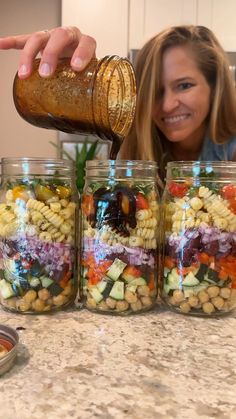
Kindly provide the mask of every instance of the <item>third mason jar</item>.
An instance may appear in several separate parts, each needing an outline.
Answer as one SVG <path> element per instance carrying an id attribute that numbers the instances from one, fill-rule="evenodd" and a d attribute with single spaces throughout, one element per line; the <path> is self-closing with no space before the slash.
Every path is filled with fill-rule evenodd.
<path id="1" fill-rule="evenodd" d="M 159 200 L 156 186 L 157 174 L 157 168 L 156 163 L 147 161 L 115 161 L 111 160 L 103 161 L 87 161 L 86 170 L 86 181 L 82 198 L 82 251 L 81 260 L 82 268 L 81 277 L 85 304 L 90 310 L 115 314 L 126 314 L 146 311 L 155 305 L 157 292 L 157 257 L 159 214 Z"/>
<path id="2" fill-rule="evenodd" d="M 2 163 L 2 181 L 0 193 L 0 250 L 3 257 L 0 282 L 0 300 L 3 307 L 9 310 L 24 313 L 43 313 L 60 309 L 67 306 L 74 301 L 77 290 L 76 218 L 77 195 L 74 177 L 74 169 L 69 160 L 22 158 L 3 158 Z"/>
<path id="3" fill-rule="evenodd" d="M 167 179 L 165 191 L 163 197 L 163 209 L 164 213 L 162 241 L 163 255 L 161 297 L 168 306 L 177 312 L 201 316 L 220 315 L 230 312 L 236 305 L 236 163 L 230 162 L 172 162 L 167 164 Z"/>

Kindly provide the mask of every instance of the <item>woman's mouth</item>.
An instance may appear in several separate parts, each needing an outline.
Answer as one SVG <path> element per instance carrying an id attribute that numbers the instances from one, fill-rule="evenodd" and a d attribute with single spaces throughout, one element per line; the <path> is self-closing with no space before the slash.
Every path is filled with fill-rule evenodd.
<path id="1" fill-rule="evenodd" d="M 170 116 L 168 117 L 163 117 L 162 120 L 165 124 L 170 125 L 178 123 L 189 118 L 190 116 L 190 114 L 183 114 L 181 115 Z"/>

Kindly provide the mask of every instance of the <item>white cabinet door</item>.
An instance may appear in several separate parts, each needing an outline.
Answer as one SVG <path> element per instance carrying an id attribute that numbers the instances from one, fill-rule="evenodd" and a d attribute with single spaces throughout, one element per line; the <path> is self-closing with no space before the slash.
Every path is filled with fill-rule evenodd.
<path id="1" fill-rule="evenodd" d="M 82 32 L 92 36 L 97 40 L 97 56 L 99 57 L 116 54 L 122 56 L 126 56 L 128 49 L 128 0 L 62 0 L 62 25 L 73 25 L 79 27 Z"/>
<path id="2" fill-rule="evenodd" d="M 163 29 L 169 26 L 183 24 L 196 24 L 197 12 L 197 0 L 130 0 L 129 39 L 129 48 L 138 49 L 149 39 Z"/>
<path id="3" fill-rule="evenodd" d="M 208 27 L 212 29 L 226 51 L 236 51 L 236 0 L 198 0 L 198 10 L 197 23 Z"/>

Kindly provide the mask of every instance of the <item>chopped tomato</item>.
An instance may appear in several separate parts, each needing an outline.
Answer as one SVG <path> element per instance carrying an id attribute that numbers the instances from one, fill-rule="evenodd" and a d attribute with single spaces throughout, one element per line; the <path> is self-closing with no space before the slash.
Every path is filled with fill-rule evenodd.
<path id="1" fill-rule="evenodd" d="M 30 190 L 24 185 L 17 185 L 19 186 L 15 186 L 12 191 L 14 202 L 17 199 L 21 199 L 27 202 L 32 196 L 32 194 Z"/>
<path id="2" fill-rule="evenodd" d="M 227 185 L 222 188 L 222 194 L 223 198 L 227 199 L 231 199 L 236 198 L 236 185 Z"/>
<path id="3" fill-rule="evenodd" d="M 184 197 L 188 191 L 188 185 L 187 187 L 186 183 L 178 183 L 173 181 L 169 183 L 168 189 L 169 191 L 172 196 L 180 198 Z"/>
<path id="4" fill-rule="evenodd" d="M 175 260 L 169 256 L 165 256 L 164 264 L 164 268 L 165 266 L 166 268 L 171 269 L 175 267 Z"/>
<path id="5" fill-rule="evenodd" d="M 141 271 L 134 266 L 130 265 L 131 266 L 126 267 L 123 272 L 123 275 L 131 275 L 135 277 L 140 277 L 141 275 Z"/>
<path id="6" fill-rule="evenodd" d="M 229 199 L 229 208 L 235 215 L 236 213 L 236 197 Z"/>
<path id="7" fill-rule="evenodd" d="M 84 195 L 83 200 L 81 206 L 84 213 L 87 216 L 95 213 L 94 202 L 93 196 L 91 195 Z"/>
<path id="8" fill-rule="evenodd" d="M 138 193 L 136 197 L 136 203 L 137 209 L 149 209 L 149 204 L 147 200 L 142 193 Z"/>

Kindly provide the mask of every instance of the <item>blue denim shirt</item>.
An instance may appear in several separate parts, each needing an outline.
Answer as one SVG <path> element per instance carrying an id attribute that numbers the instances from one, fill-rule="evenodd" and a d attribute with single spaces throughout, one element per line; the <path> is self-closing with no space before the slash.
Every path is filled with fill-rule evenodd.
<path id="1" fill-rule="evenodd" d="M 224 144 L 216 144 L 212 142 L 209 138 L 205 138 L 205 139 L 202 149 L 198 158 L 199 160 L 204 161 L 232 161 L 233 157 L 236 152 L 236 137 L 231 139 L 231 140 Z"/>

